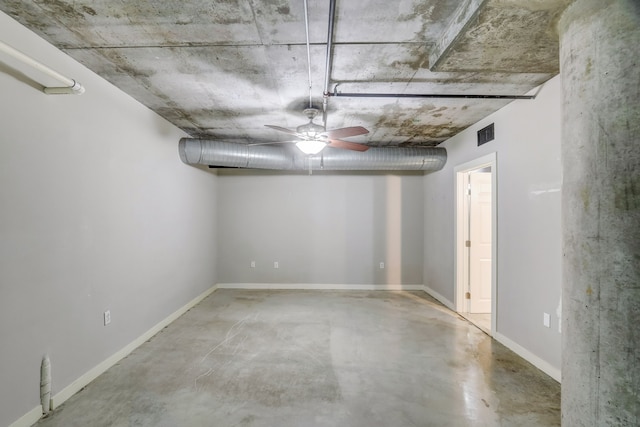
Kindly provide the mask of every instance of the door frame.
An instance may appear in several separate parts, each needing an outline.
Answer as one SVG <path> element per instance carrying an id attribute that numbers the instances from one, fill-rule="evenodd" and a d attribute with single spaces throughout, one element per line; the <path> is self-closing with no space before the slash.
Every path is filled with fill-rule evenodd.
<path id="1" fill-rule="evenodd" d="M 495 335 L 497 331 L 497 266 L 498 262 L 497 253 L 497 177 L 498 173 L 497 166 L 497 153 L 494 152 L 459 165 L 454 168 L 454 181 L 455 185 L 454 210 L 455 225 L 454 236 L 454 245 L 455 249 L 454 260 L 455 265 L 454 270 L 454 299 L 456 312 L 464 313 L 466 309 L 464 296 L 466 287 L 465 278 L 465 260 L 466 252 L 464 230 L 464 223 L 467 219 L 465 213 L 466 184 L 469 182 L 464 179 L 470 171 L 486 167 L 491 167 L 491 210 L 492 244 L 491 253 L 492 258 L 491 275 L 491 336 Z"/>

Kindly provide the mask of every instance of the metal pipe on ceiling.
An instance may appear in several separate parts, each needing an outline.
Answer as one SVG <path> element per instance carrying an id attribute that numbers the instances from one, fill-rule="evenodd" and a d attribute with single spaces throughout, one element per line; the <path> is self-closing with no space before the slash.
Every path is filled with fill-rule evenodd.
<path id="1" fill-rule="evenodd" d="M 0 51 L 27 65 L 32 67 L 45 74 L 62 83 L 67 86 L 61 87 L 44 87 L 43 91 L 47 94 L 80 94 L 84 93 L 85 89 L 80 83 L 72 79 L 66 77 L 27 55 L 1 41 L 0 42 Z"/>
<path id="2" fill-rule="evenodd" d="M 333 39 L 334 27 L 335 10 L 336 0 L 331 0 L 329 7 L 328 33 L 327 38 L 326 54 L 325 69 L 325 82 L 324 91 L 325 93 L 329 91 L 330 80 L 331 66 L 332 40 Z"/>
<path id="3" fill-rule="evenodd" d="M 418 94 L 396 93 L 353 93 L 335 92 L 326 93 L 326 97 L 341 97 L 364 98 L 438 98 L 461 99 L 500 99 L 523 100 L 530 100 L 535 99 L 535 95 L 497 95 L 475 94 Z"/>
<path id="4" fill-rule="evenodd" d="M 344 93 L 338 92 L 334 87 L 334 92 L 329 91 L 331 68 L 332 51 L 334 27 L 336 0 L 330 0 L 329 11 L 328 31 L 326 48 L 325 69 L 325 83 L 323 93 L 323 122 L 326 127 L 326 119 L 328 100 L 329 97 L 350 97 L 354 98 L 358 97 L 379 98 L 438 98 L 461 99 L 497 99 L 520 100 L 530 100 L 535 99 L 535 95 L 500 95 L 478 94 L 422 94 L 378 93 Z M 307 22 L 307 43 L 308 41 L 308 20 Z M 305 15 L 307 10 L 305 1 Z"/>
<path id="5" fill-rule="evenodd" d="M 328 28 L 326 52 L 325 67 L 325 83 L 323 93 L 323 123 L 326 128 L 329 91 L 331 68 L 331 61 L 334 27 L 336 0 L 330 0 L 329 11 Z"/>

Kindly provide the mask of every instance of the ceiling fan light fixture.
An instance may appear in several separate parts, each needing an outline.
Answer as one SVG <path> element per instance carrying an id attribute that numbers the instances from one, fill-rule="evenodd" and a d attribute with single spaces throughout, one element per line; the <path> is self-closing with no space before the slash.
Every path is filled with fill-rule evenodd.
<path id="1" fill-rule="evenodd" d="M 317 154 L 324 149 L 327 144 L 325 142 L 317 140 L 303 140 L 305 141 L 300 141 L 296 143 L 297 148 L 301 150 L 304 153 L 308 155 L 313 155 Z"/>

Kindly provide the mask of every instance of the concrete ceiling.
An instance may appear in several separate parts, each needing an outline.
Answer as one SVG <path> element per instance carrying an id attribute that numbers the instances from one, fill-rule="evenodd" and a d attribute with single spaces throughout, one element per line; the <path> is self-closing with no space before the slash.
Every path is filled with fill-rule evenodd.
<path id="1" fill-rule="evenodd" d="M 309 86 L 303 0 L 174 0 L 150 1 L 128 0 L 0 0 L 0 9 L 194 137 L 205 137 L 240 143 L 288 140 L 287 135 L 263 126 L 268 124 L 292 128 L 307 122 L 302 112 L 309 104 Z M 353 1 L 337 0 L 330 91 L 366 93 L 522 95 L 558 73 L 558 44 L 554 24 L 568 0 L 365 0 Z M 507 104 L 509 100 L 481 99 L 350 98 L 329 97 L 327 129 L 349 126 L 365 126 L 371 133 L 349 139 L 375 146 L 398 145 L 434 146 Z M 322 105 L 330 1 L 308 0 L 311 49 L 312 95 L 314 106 Z"/>

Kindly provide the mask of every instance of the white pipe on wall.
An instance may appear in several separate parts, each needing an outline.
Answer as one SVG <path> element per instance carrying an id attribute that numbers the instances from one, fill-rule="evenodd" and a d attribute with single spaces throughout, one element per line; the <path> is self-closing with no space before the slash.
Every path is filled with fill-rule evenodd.
<path id="1" fill-rule="evenodd" d="M 79 95 L 85 92 L 84 87 L 78 82 L 72 79 L 66 77 L 48 67 L 34 59 L 1 41 L 0 42 L 0 51 L 22 62 L 59 81 L 65 85 L 64 87 L 45 87 L 44 92 L 48 94 L 75 94 Z"/>
<path id="2" fill-rule="evenodd" d="M 40 391 L 40 397 L 42 408 L 43 414 L 46 414 L 50 412 L 51 392 L 51 377 L 50 360 L 47 354 L 42 358 L 41 368 Z"/>

